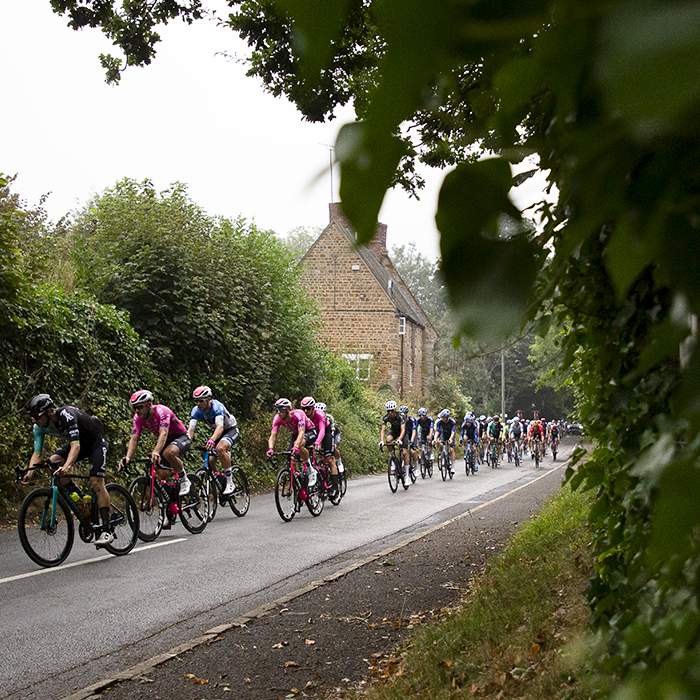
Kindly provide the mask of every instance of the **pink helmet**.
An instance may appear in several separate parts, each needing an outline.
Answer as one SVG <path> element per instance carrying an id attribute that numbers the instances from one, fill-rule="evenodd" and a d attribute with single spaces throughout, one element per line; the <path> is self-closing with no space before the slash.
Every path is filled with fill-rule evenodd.
<path id="1" fill-rule="evenodd" d="M 311 408 L 315 406 L 315 402 L 314 398 L 310 396 L 307 396 L 302 399 L 300 403 L 300 407 L 303 409 Z"/>
<path id="2" fill-rule="evenodd" d="M 196 388 L 193 392 L 193 397 L 195 400 L 202 399 L 207 399 L 212 397 L 212 391 L 207 385 L 203 385 Z"/>

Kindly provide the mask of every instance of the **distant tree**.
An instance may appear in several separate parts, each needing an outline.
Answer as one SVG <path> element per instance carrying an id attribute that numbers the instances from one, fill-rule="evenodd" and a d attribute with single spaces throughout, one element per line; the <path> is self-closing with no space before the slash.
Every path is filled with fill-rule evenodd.
<path id="1" fill-rule="evenodd" d="M 281 239 L 293 254 L 298 261 L 308 250 L 312 244 L 322 232 L 322 227 L 318 226 L 312 227 L 298 226 L 289 230 Z"/>

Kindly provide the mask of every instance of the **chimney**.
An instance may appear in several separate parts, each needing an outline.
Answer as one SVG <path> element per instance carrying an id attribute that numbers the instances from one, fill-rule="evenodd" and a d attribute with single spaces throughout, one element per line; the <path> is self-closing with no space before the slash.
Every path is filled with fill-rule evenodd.
<path id="1" fill-rule="evenodd" d="M 367 245 L 381 261 L 387 257 L 388 253 L 386 247 L 387 224 L 378 223 L 376 233 L 374 239 Z M 341 203 L 329 203 L 330 223 L 336 222 L 348 230 L 352 235 L 356 240 L 356 232 L 350 222 L 343 213 Z"/>

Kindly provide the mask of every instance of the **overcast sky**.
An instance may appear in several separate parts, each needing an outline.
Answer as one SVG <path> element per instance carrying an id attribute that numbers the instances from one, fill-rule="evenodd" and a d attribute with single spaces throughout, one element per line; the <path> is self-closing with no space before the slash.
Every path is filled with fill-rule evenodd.
<path id="1" fill-rule="evenodd" d="M 295 226 L 324 227 L 328 222 L 328 202 L 337 201 L 338 175 L 334 169 L 332 194 L 328 144 L 332 146 L 341 124 L 353 118 L 349 108 L 328 124 L 305 123 L 290 102 L 265 94 L 258 79 L 245 77 L 246 66 L 220 54 L 248 56 L 248 48 L 234 33 L 205 20 L 186 27 L 178 20 L 159 32 L 162 38 L 154 63 L 144 68 L 128 68 L 117 88 L 106 85 L 98 57 L 100 53 L 118 53 L 98 30 L 72 31 L 64 18 L 51 12 L 49 0 L 1 0 L 0 5 L 0 59 L 3 70 L 3 106 L 0 117 L 3 133 L 0 172 L 19 175 L 12 189 L 34 206 L 43 194 L 51 193 L 44 205 L 53 221 L 124 177 L 151 180 L 159 190 L 178 180 L 187 184 L 191 198 L 211 215 L 240 216 L 283 235 Z M 388 247 L 414 241 L 420 251 L 431 258 L 439 255 L 439 236 L 433 220 L 442 173 L 428 172 L 428 185 L 417 202 L 398 190 L 388 194 L 379 219 L 388 225 Z"/>

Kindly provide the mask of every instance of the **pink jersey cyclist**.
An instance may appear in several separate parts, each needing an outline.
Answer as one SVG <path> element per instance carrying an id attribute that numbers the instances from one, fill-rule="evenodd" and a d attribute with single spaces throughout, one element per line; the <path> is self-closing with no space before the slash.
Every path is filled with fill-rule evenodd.
<path id="1" fill-rule="evenodd" d="M 172 410 L 163 405 L 156 404 L 152 406 L 153 410 L 147 418 L 143 419 L 137 414 L 133 414 L 132 435 L 140 436 L 143 428 L 157 436 L 162 428 L 166 427 L 168 431 L 166 444 L 168 444 L 180 436 L 187 431 L 186 427 L 177 417 Z"/>

